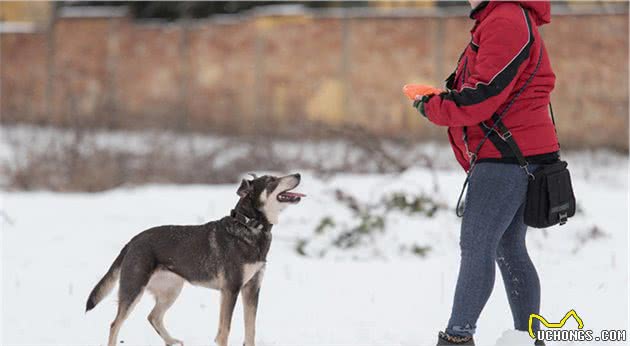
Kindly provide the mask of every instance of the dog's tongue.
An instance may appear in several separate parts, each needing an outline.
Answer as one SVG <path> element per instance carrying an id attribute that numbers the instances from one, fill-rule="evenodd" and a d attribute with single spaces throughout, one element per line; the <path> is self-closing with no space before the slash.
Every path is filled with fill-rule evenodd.
<path id="1" fill-rule="evenodd" d="M 306 195 L 301 193 L 294 192 L 290 192 L 286 191 L 288 192 L 284 192 L 281 194 L 286 196 L 293 197 L 298 197 L 303 198 L 301 197 L 306 197 Z"/>

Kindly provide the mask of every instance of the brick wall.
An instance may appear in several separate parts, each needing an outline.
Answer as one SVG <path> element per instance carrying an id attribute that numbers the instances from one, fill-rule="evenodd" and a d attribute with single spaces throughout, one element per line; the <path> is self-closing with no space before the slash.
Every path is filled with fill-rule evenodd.
<path id="1" fill-rule="evenodd" d="M 39 121 L 46 112 L 46 82 L 47 76 L 46 51 L 46 37 L 42 34 L 0 34 L 0 113 L 3 119 L 19 120 L 29 122 Z"/>
<path id="2" fill-rule="evenodd" d="M 263 127 L 285 129 L 303 121 L 318 121 L 333 125 L 358 124 L 374 132 L 388 136 L 411 135 L 415 138 L 445 138 L 444 131 L 421 120 L 402 95 L 400 86 L 409 82 L 424 82 L 439 85 L 451 71 L 462 49 L 467 43 L 472 22 L 466 17 L 315 16 L 305 14 L 290 16 L 252 16 L 232 21 L 206 20 L 166 24 L 136 22 L 127 17 L 105 18 L 61 18 L 55 23 L 53 36 L 42 33 L 3 33 L 0 37 L 2 122 L 25 122 L 64 125 L 78 121 L 114 128 L 156 127 L 237 133 L 251 133 Z M 608 146 L 628 151 L 628 22 L 626 14 L 556 16 L 542 31 L 557 77 L 557 85 L 552 97 L 562 143 L 567 146 Z"/>

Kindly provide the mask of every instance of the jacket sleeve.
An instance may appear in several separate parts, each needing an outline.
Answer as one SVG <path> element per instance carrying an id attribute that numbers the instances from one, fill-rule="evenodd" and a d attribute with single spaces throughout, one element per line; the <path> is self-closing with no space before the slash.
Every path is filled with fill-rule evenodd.
<path id="1" fill-rule="evenodd" d="M 470 76 L 460 90 L 453 90 L 430 97 L 423 104 L 424 115 L 432 122 L 438 125 L 454 127 L 471 126 L 490 118 L 507 99 L 514 87 L 520 75 L 527 65 L 533 41 L 531 24 L 524 9 L 519 9 L 523 11 L 517 16 L 518 20 L 512 20 L 502 17 L 494 19 L 487 24 L 487 30 L 480 35 L 479 49 L 473 69 Z"/>

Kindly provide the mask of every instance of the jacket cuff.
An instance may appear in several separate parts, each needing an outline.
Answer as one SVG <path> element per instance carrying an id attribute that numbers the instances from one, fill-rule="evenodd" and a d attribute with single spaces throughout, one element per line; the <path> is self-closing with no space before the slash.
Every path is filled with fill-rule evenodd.
<path id="1" fill-rule="evenodd" d="M 414 101 L 414 107 L 419 111 L 421 115 L 428 119 L 428 117 L 425 111 L 425 104 L 433 95 L 425 95 L 419 100 Z"/>

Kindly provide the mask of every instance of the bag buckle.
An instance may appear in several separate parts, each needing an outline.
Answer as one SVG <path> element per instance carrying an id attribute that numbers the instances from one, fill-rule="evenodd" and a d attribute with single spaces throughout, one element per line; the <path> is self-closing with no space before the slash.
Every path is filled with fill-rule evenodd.
<path id="1" fill-rule="evenodd" d="M 561 213 L 559 214 L 559 218 L 560 220 L 559 225 L 565 225 L 568 219 L 568 215 L 565 211 L 565 213 Z"/>
<path id="2" fill-rule="evenodd" d="M 508 139 L 512 137 L 512 133 L 509 130 L 504 133 L 497 132 L 503 141 L 507 141 Z"/>
<path id="3" fill-rule="evenodd" d="M 528 179 L 533 180 L 535 180 L 535 176 L 530 172 L 528 168 L 529 164 L 527 163 L 524 165 L 520 167 L 525 171 L 528 176 Z"/>

